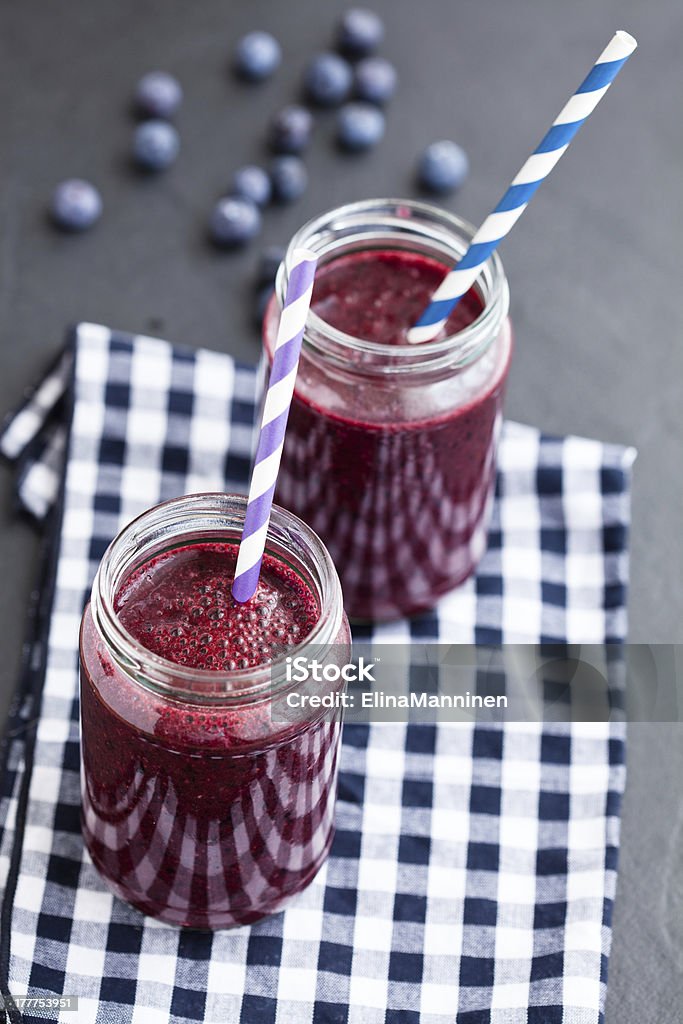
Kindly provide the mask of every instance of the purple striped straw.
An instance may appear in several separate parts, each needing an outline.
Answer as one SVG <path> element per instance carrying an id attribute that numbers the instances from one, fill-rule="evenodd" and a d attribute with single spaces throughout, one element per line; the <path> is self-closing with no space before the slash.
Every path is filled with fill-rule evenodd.
<path id="1" fill-rule="evenodd" d="M 486 261 L 523 213 L 536 190 L 562 156 L 576 133 L 595 108 L 637 45 L 635 39 L 624 31 L 617 31 L 573 96 L 567 102 L 547 133 L 523 166 L 500 201 L 475 234 L 468 249 L 455 268 L 447 274 L 435 292 L 429 305 L 407 335 L 408 342 L 414 344 L 433 340 L 446 323 L 450 314 L 478 277 Z"/>
<path id="2" fill-rule="evenodd" d="M 301 248 L 295 250 L 284 304 L 281 315 L 274 349 L 272 366 L 263 411 L 257 450 L 250 485 L 243 530 L 239 548 L 232 593 L 235 600 L 241 603 L 248 601 L 256 592 L 266 540 L 290 407 L 294 389 L 304 329 L 310 305 L 317 258 L 311 251 Z"/>

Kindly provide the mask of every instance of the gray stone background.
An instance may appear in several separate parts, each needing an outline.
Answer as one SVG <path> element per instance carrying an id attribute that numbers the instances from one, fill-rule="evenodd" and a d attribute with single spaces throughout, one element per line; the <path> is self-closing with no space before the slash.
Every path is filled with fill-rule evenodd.
<path id="1" fill-rule="evenodd" d="M 384 52 L 399 68 L 400 84 L 381 147 L 362 158 L 340 158 L 331 144 L 332 119 L 321 117 L 310 158 L 311 187 L 300 204 L 268 213 L 262 241 L 283 243 L 304 220 L 330 206 L 369 195 L 411 195 L 415 154 L 435 137 L 455 137 L 471 154 L 472 175 L 451 206 L 475 224 L 482 220 L 616 27 L 636 34 L 641 47 L 501 249 L 511 286 L 517 349 L 507 401 L 507 415 L 559 434 L 574 433 L 637 446 L 632 530 L 631 640 L 649 643 L 683 641 L 683 548 L 681 544 L 683 331 L 680 293 L 683 142 L 683 8 L 678 0 L 459 0 L 372 0 L 388 25 Z M 84 318 L 256 359 L 259 339 L 251 326 L 250 284 L 259 246 L 239 256 L 219 256 L 205 244 L 206 214 L 240 162 L 261 158 L 265 122 L 279 106 L 294 99 L 304 58 L 326 45 L 342 3 L 311 0 L 189 3 L 178 0 L 64 0 L 60 4 L 4 0 L 0 10 L 0 415 L 9 409 L 59 348 L 66 326 Z M 629 772 L 607 1012 L 607 1024 L 667 1024 L 683 1020 L 683 731 L 679 725 L 638 725 L 629 730 Z M 139 74 L 158 66 L 177 72 L 187 91 L 179 121 L 183 150 L 177 165 L 159 181 L 144 181 L 131 172 L 127 157 L 131 128 L 128 99 Z M 13 512 L 11 472 L 0 472 L 0 709 L 7 703 L 17 675 L 26 606 L 39 564 L 37 533 Z M 95 230 L 81 238 L 60 237 L 45 222 L 45 203 L 56 181 L 72 174 L 91 178 L 103 191 L 106 213 Z M 240 34 L 254 26 L 271 29 L 285 45 L 286 63 L 274 80 L 253 90 L 234 81 L 228 70 L 231 47 Z"/>

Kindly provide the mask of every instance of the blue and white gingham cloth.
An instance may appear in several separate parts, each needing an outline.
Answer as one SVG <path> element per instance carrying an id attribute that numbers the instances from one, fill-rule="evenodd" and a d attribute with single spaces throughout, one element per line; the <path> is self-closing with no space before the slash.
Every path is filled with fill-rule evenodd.
<path id="1" fill-rule="evenodd" d="M 330 858 L 309 888 L 285 912 L 250 927 L 215 934 L 177 930 L 144 917 L 109 894 L 85 853 L 79 827 L 77 627 L 97 564 L 114 533 L 141 510 L 167 498 L 196 490 L 246 490 L 252 448 L 256 372 L 219 353 L 173 347 L 166 342 L 83 323 L 44 382 L 4 426 L 0 447 L 17 464 L 18 498 L 49 534 L 43 576 L 31 617 L 24 671 L 6 735 L 0 795 L 0 991 L 6 995 L 76 995 L 79 1012 L 10 1013 L 10 1019 L 88 1024 L 443 1024 L 587 1024 L 603 1020 L 624 771 L 623 724 L 348 725 L 344 733 L 335 839 Z M 473 578 L 424 615 L 362 631 L 377 641 L 620 643 L 625 637 L 630 473 L 634 451 L 581 438 L 544 438 L 536 429 L 506 423 L 501 440 L 497 496 L 487 552 Z"/>

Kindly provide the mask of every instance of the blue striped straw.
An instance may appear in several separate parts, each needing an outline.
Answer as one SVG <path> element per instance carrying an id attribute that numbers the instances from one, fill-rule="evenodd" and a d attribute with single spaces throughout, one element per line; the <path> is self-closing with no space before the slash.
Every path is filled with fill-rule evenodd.
<path id="1" fill-rule="evenodd" d="M 305 324 L 310 305 L 317 257 L 306 249 L 296 249 L 293 254 L 293 262 L 275 344 L 272 366 L 263 411 L 256 455 L 250 485 L 243 530 L 239 548 L 232 593 L 235 600 L 241 603 L 248 601 L 256 592 L 266 540 L 290 407 L 294 389 Z"/>
<path id="2" fill-rule="evenodd" d="M 636 40 L 625 31 L 617 31 L 585 79 L 563 108 L 551 127 L 535 150 L 525 163 L 498 204 L 475 234 L 469 247 L 457 266 L 447 274 L 434 294 L 431 302 L 415 325 L 408 331 L 407 340 L 411 343 L 419 343 L 431 340 L 439 333 L 458 302 L 474 283 L 486 261 L 519 218 L 539 186 L 559 160 L 582 125 L 595 108 L 637 45 Z"/>

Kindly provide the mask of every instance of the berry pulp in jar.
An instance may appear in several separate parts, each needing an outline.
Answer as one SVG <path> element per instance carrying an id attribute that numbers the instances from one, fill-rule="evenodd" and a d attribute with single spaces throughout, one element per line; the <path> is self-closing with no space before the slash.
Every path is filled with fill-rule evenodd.
<path id="1" fill-rule="evenodd" d="M 323 539 L 339 572 L 348 616 L 357 619 L 389 619 L 421 612 L 470 575 L 484 551 L 495 478 L 495 455 L 511 349 L 511 330 L 508 320 L 479 358 L 438 380 L 416 374 L 413 383 L 403 374 L 376 376 L 369 365 L 321 367 L 319 360 L 302 358 L 290 414 L 277 494 L 278 502 L 304 519 Z M 325 324 L 352 337 L 383 345 L 391 362 L 393 346 L 405 346 L 407 331 L 416 321 L 449 268 L 433 258 L 405 250 L 364 250 L 342 256 L 319 266 L 311 306 Z M 480 294 L 472 288 L 454 309 L 438 340 L 458 334 L 476 321 L 485 306 Z M 278 312 L 273 301 L 265 317 L 265 348 L 272 348 L 273 325 Z"/>
<path id="2" fill-rule="evenodd" d="M 296 724 L 275 721 L 268 695 L 245 703 L 180 699 L 142 687 L 118 666 L 97 630 L 89 607 L 83 619 L 81 680 L 83 831 L 93 862 L 117 894 L 147 914 L 178 925 L 213 929 L 248 923 L 277 910 L 313 878 L 331 844 L 340 727 L 339 715 Z M 144 650 L 186 670 L 229 672 L 265 666 L 305 638 L 321 615 L 315 594 L 297 573 L 273 556 L 266 554 L 256 595 L 247 603 L 239 606 L 229 593 L 236 560 L 237 545 L 211 541 L 178 546 L 143 563 L 126 577 L 115 596 L 114 609 L 122 626 Z M 348 641 L 348 627 L 343 623 L 339 641 Z"/>

